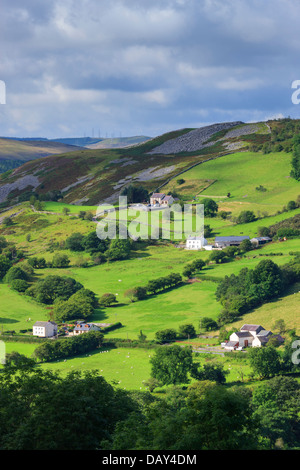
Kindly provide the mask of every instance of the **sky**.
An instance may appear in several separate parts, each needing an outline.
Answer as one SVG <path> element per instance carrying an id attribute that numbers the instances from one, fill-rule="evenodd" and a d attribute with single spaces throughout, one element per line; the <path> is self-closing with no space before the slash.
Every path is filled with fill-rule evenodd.
<path id="1" fill-rule="evenodd" d="M 0 0 L 0 79 L 6 86 L 6 104 L 0 104 L 0 135 L 10 137 L 119 137 L 141 135 L 156 136 L 175 129 L 200 127 L 214 123 L 232 121 L 254 122 L 283 117 L 300 118 L 300 105 L 292 102 L 292 83 L 300 78 L 299 58 L 300 54 L 300 0 L 33 0 Z"/>

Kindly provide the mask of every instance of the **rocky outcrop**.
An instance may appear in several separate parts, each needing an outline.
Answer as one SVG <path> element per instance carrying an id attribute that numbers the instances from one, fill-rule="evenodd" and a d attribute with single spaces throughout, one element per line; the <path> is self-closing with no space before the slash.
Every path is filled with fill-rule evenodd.
<path id="1" fill-rule="evenodd" d="M 243 124 L 240 120 L 235 122 L 220 123 L 207 126 L 197 129 L 191 131 L 183 135 L 167 141 L 161 145 L 148 152 L 150 154 L 174 154 L 182 152 L 190 152 L 200 150 L 205 147 L 212 145 L 216 142 L 206 143 L 215 133 L 223 130 L 230 129 L 235 126 Z"/>
<path id="2" fill-rule="evenodd" d="M 0 187 L 0 203 L 6 200 L 7 196 L 13 191 L 16 190 L 20 190 L 20 191 L 28 187 L 29 188 L 30 187 L 34 189 L 40 184 L 38 177 L 31 175 L 26 175 L 11 183 L 9 183 L 4 185 Z"/>

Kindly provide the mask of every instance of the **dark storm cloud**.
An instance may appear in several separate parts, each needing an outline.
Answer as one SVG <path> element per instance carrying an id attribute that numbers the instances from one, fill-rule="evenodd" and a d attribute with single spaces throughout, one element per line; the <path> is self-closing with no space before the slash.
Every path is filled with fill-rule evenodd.
<path id="1" fill-rule="evenodd" d="M 120 130 L 124 136 L 139 133 L 154 135 L 175 128 L 200 125 L 223 120 L 248 120 L 263 119 L 278 115 L 297 114 L 299 108 L 291 106 L 291 82 L 300 78 L 298 71 L 298 56 L 300 48 L 299 26 L 300 4 L 295 0 L 148 0 L 71 0 L 43 2 L 39 0 L 14 1 L 2 0 L 0 15 L 0 36 L 1 78 L 7 85 L 7 105 L 0 107 L 1 135 L 24 135 L 41 134 L 51 137 L 61 135 L 80 135 L 98 126 L 109 133 Z"/>

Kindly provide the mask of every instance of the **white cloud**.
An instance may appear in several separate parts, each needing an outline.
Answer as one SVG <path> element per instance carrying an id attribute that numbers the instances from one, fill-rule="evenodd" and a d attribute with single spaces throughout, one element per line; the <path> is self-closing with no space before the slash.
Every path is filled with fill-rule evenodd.
<path id="1" fill-rule="evenodd" d="M 300 4 L 294 0 L 275 0 L 263 2 L 258 0 L 155 0 L 71 0 L 44 2 L 37 0 L 3 0 L 0 22 L 2 36 L 1 75 L 7 86 L 7 104 L 0 118 L 3 135 L 17 131 L 21 134 L 32 129 L 42 135 L 52 136 L 61 133 L 82 134 L 83 124 L 88 129 L 98 125 L 108 130 L 119 129 L 123 135 L 137 133 L 149 134 L 148 130 L 178 128 L 196 125 L 200 122 L 219 122 L 228 118 L 245 120 L 289 113 L 291 108 L 290 81 L 299 79 L 297 57 L 300 44 L 298 20 L 300 13 Z M 297 115 L 298 108 L 294 106 L 291 110 Z"/>

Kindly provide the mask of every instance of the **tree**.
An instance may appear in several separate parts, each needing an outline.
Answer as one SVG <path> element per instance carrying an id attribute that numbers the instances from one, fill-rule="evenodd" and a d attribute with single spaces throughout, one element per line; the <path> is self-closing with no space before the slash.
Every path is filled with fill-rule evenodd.
<path id="1" fill-rule="evenodd" d="M 241 243 L 239 247 L 241 252 L 247 252 L 252 250 L 253 248 L 253 246 L 250 240 L 248 239 L 244 239 Z"/>
<path id="2" fill-rule="evenodd" d="M 284 319 L 279 319 L 275 321 L 272 327 L 273 330 L 278 331 L 279 334 L 282 334 L 286 332 L 286 325 Z"/>
<path id="3" fill-rule="evenodd" d="M 157 342 L 161 343 L 173 341 L 176 339 L 177 335 L 177 333 L 175 329 L 170 328 L 170 329 L 161 330 L 157 332 L 156 331 L 155 337 Z"/>
<path id="4" fill-rule="evenodd" d="M 239 224 L 243 224 L 252 222 L 256 220 L 256 217 L 253 211 L 247 210 L 243 211 L 242 211 L 237 218 L 237 223 Z"/>
<path id="5" fill-rule="evenodd" d="M 138 337 L 138 340 L 142 342 L 145 342 L 147 337 L 145 334 L 144 335 L 141 329 Z"/>
<path id="6" fill-rule="evenodd" d="M 215 215 L 218 211 L 218 206 L 216 202 L 212 199 L 208 198 L 206 198 L 200 202 L 204 205 L 204 216 L 209 217 L 214 217 Z"/>
<path id="7" fill-rule="evenodd" d="M 106 255 L 107 259 L 112 261 L 117 260 L 127 259 L 130 255 L 131 247 L 130 243 L 128 239 L 113 239 L 110 244 L 109 248 L 105 253 L 105 257 Z"/>
<path id="8" fill-rule="evenodd" d="M 19 279 L 14 279 L 11 283 L 11 287 L 12 289 L 18 291 L 16 292 L 21 292 L 23 293 L 28 289 L 29 285 L 25 280 Z"/>
<path id="9" fill-rule="evenodd" d="M 34 257 L 33 257 L 28 259 L 28 263 L 34 268 L 37 269 L 42 269 L 46 267 L 46 262 L 45 258 L 41 257 L 42 258 Z"/>
<path id="10" fill-rule="evenodd" d="M 291 200 L 292 201 L 289 201 L 287 205 L 287 209 L 290 211 L 291 210 L 293 210 L 297 208 L 297 205 L 295 201 Z"/>
<path id="11" fill-rule="evenodd" d="M 64 208 L 63 206 L 63 213 L 64 215 L 68 215 L 70 213 L 70 209 L 69 208 L 65 206 Z"/>
<path id="12" fill-rule="evenodd" d="M 251 277 L 250 275 L 251 280 L 255 285 L 259 285 L 260 295 L 264 300 L 271 299 L 280 295 L 285 287 L 283 281 L 283 274 L 281 270 L 278 265 L 271 260 L 262 260 L 255 268 Z"/>
<path id="13" fill-rule="evenodd" d="M 34 204 L 34 209 L 37 211 L 42 211 L 43 209 L 43 203 L 39 200 L 37 199 Z"/>
<path id="14" fill-rule="evenodd" d="M 10 260 L 4 255 L 0 255 L 0 281 L 6 275 L 7 271 L 11 268 L 12 264 Z"/>
<path id="15" fill-rule="evenodd" d="M 85 218 L 86 212 L 87 211 L 79 211 L 79 213 L 78 217 L 83 220 Z"/>
<path id="16" fill-rule="evenodd" d="M 54 300 L 60 297 L 60 300 L 68 300 L 74 293 L 83 288 L 82 284 L 69 277 L 63 276 L 50 275 L 38 281 L 26 291 L 26 294 L 30 295 L 40 302 L 47 304 L 53 304 Z"/>
<path id="17" fill-rule="evenodd" d="M 300 179 L 300 134 L 296 134 L 293 139 L 293 154 L 291 162 L 292 169 L 290 173 L 290 176 L 299 181 Z"/>
<path id="18" fill-rule="evenodd" d="M 228 246 L 224 248 L 223 251 L 229 258 L 233 258 L 237 255 L 239 251 L 239 247 L 235 246 Z"/>
<path id="19" fill-rule="evenodd" d="M 99 303 L 101 306 L 108 307 L 115 303 L 118 303 L 117 299 L 115 294 L 110 293 L 106 293 L 102 295 L 99 301 Z"/>
<path id="20" fill-rule="evenodd" d="M 83 243 L 84 237 L 81 233 L 76 232 L 66 239 L 66 245 L 65 243 L 66 248 L 72 251 L 83 251 L 84 249 Z"/>
<path id="21" fill-rule="evenodd" d="M 197 259 L 199 260 L 194 260 L 193 262 L 186 264 L 183 270 L 183 275 L 189 278 L 191 278 L 193 274 L 194 274 L 202 269 L 206 264 L 202 259 Z"/>
<path id="22" fill-rule="evenodd" d="M 25 270 L 17 266 L 12 266 L 7 272 L 4 279 L 4 282 L 9 283 L 16 279 L 21 279 L 26 281 L 30 278 L 29 277 Z"/>
<path id="23" fill-rule="evenodd" d="M 208 381 L 215 382 L 223 385 L 226 381 L 226 376 L 229 372 L 228 370 L 224 371 L 224 365 L 220 363 L 210 362 L 203 364 L 203 367 L 197 365 L 199 364 L 195 365 L 190 375 L 197 380 L 202 381 Z"/>
<path id="24" fill-rule="evenodd" d="M 92 254 L 95 253 L 104 253 L 108 248 L 110 241 L 107 239 L 103 240 L 98 237 L 96 231 L 92 231 L 94 232 L 90 232 L 82 241 L 82 244 L 84 248 L 84 250 Z"/>
<path id="25" fill-rule="evenodd" d="M 228 258 L 225 252 L 217 250 L 215 250 L 211 252 L 209 256 L 209 260 L 214 262 L 217 264 L 225 262 Z"/>
<path id="26" fill-rule="evenodd" d="M 148 387 L 151 394 L 155 389 L 156 388 L 161 387 L 162 385 L 160 381 L 153 377 L 151 377 L 146 381 L 144 381 L 144 386 Z"/>
<path id="27" fill-rule="evenodd" d="M 123 189 L 121 193 L 122 196 L 126 196 L 127 198 L 127 202 L 130 203 L 139 203 L 148 200 L 149 195 L 147 190 L 144 187 L 140 186 L 129 185 L 129 186 Z"/>
<path id="28" fill-rule="evenodd" d="M 131 288 L 125 291 L 124 296 L 125 297 L 127 297 L 133 302 L 137 300 L 142 300 L 146 298 L 147 296 L 147 290 L 145 287 L 139 286 L 137 287 Z"/>
<path id="29" fill-rule="evenodd" d="M 98 301 L 96 295 L 93 291 L 90 290 L 85 288 L 82 288 L 78 290 L 69 298 L 79 302 L 83 300 L 89 302 L 93 308 L 97 308 L 98 306 Z"/>
<path id="30" fill-rule="evenodd" d="M 268 347 L 262 347 L 256 348 L 254 347 L 249 350 L 248 354 L 250 366 L 252 367 L 254 373 L 258 375 L 263 378 L 273 376 L 279 373 L 281 369 L 280 355 L 276 349 L 272 346 Z"/>
<path id="31" fill-rule="evenodd" d="M 300 388 L 297 380 L 291 377 L 279 375 L 255 387 L 253 391 L 252 405 L 254 410 L 254 418 L 260 422 L 260 431 L 264 439 L 270 440 L 271 448 L 276 448 L 276 444 L 280 440 L 284 448 L 292 448 L 298 446 L 300 425 L 298 412 L 300 404 Z"/>
<path id="32" fill-rule="evenodd" d="M 155 350 L 155 354 L 150 360 L 152 368 L 151 372 L 151 376 L 155 378 L 165 385 L 174 385 L 189 382 L 188 375 L 189 372 L 192 368 L 193 361 L 192 356 L 192 349 L 188 347 L 183 348 L 179 346 L 175 345 L 168 347 L 161 347 Z"/>
<path id="33" fill-rule="evenodd" d="M 53 258 L 52 261 L 52 267 L 57 268 L 65 268 L 69 266 L 70 262 L 70 261 L 69 257 L 65 254 L 56 253 Z"/>
<path id="34" fill-rule="evenodd" d="M 196 336 L 196 331 L 193 325 L 191 324 L 185 324 L 179 326 L 179 336 L 187 338 L 189 337 L 191 338 Z"/>
<path id="35" fill-rule="evenodd" d="M 3 248 L 6 248 L 8 244 L 7 241 L 4 236 L 0 236 L 0 253 L 1 253 Z"/>
<path id="36" fill-rule="evenodd" d="M 209 331 L 210 331 L 214 330 L 218 328 L 216 321 L 209 317 L 203 317 L 200 321 L 199 328 L 200 326 L 200 330 Z"/>
<path id="37" fill-rule="evenodd" d="M 31 370 L 19 370 L 4 374 L 0 374 L 1 398 L 0 405 L 0 449 L 5 450 L 87 450 L 94 450 L 101 449 L 101 441 L 109 437 L 115 429 L 117 423 L 127 419 L 130 414 L 138 408 L 129 395 L 122 390 L 114 389 L 97 371 L 75 372 L 68 373 L 64 376 L 41 368 L 35 368 Z"/>
<path id="38" fill-rule="evenodd" d="M 258 227 L 257 229 L 257 233 L 259 237 L 270 237 L 270 228 L 268 227 L 261 226 L 263 227 Z"/>
<path id="39" fill-rule="evenodd" d="M 206 238 L 210 238 L 212 234 L 213 230 L 210 226 L 211 225 L 204 224 L 204 237 Z"/>
<path id="40" fill-rule="evenodd" d="M 72 296 L 67 300 L 58 300 L 54 303 L 53 314 L 55 320 L 59 323 L 63 323 L 71 320 L 75 320 L 80 319 L 85 320 L 92 316 L 94 312 L 94 309 L 91 302 L 88 298 L 84 297 L 78 298 Z"/>
<path id="41" fill-rule="evenodd" d="M 20 370 L 30 370 L 36 366 L 36 361 L 33 359 L 29 358 L 26 356 L 15 351 L 10 352 L 12 353 L 7 353 L 5 357 L 5 362 L 4 366 L 5 372 L 10 372 Z"/>

